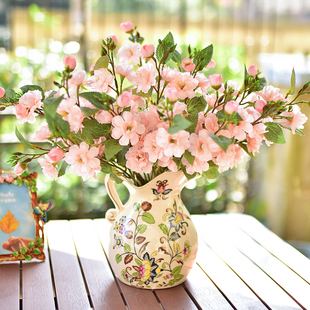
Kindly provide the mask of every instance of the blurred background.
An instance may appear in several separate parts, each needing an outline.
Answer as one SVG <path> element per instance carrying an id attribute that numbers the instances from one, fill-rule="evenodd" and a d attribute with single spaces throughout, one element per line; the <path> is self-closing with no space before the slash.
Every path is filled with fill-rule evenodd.
<path id="1" fill-rule="evenodd" d="M 36 0 L 0 0 L 0 86 L 14 89 L 29 84 L 39 84 L 46 90 L 52 89 L 55 78 L 54 70 L 63 70 L 63 55 L 74 55 L 78 60 L 80 69 L 88 69 L 100 55 L 101 39 L 112 33 L 116 34 L 120 47 L 128 38 L 119 28 L 120 23 L 129 20 L 137 26 L 146 43 L 155 43 L 171 30 L 178 44 L 178 50 L 185 57 L 188 44 L 202 48 L 213 42 L 215 49 L 213 58 L 217 64 L 213 71 L 222 74 L 225 80 L 232 79 L 241 84 L 244 65 L 256 64 L 266 77 L 268 83 L 280 88 L 284 94 L 289 89 L 291 69 L 295 68 L 298 88 L 310 79 L 310 0 L 169 0 Z M 189 183 L 182 193 L 182 198 L 190 213 L 241 212 L 253 215 L 276 233 L 307 253 L 310 232 L 310 121 L 304 128 L 305 136 L 293 136 L 286 131 L 286 145 L 263 146 L 255 159 L 246 159 L 238 168 L 226 172 L 214 180 L 199 179 Z M 42 175 L 40 167 L 31 164 L 30 169 L 39 172 L 39 199 L 45 202 L 50 200 L 54 201 L 54 207 L 49 213 L 49 219 L 62 218 L 88 218 L 103 217 L 106 210 L 113 206 L 104 187 L 104 175 L 100 172 L 97 178 L 81 182 L 81 178 L 68 174 L 57 181 L 51 181 Z M 7 163 L 10 153 L 24 150 L 14 135 L 15 125 L 28 139 L 32 138 L 37 128 L 30 124 L 19 124 L 9 109 L 0 113 L 0 169 L 11 169 Z M 120 194 L 125 201 L 127 192 L 119 185 Z M 309 118 L 310 108 L 305 105 L 303 111 Z"/>

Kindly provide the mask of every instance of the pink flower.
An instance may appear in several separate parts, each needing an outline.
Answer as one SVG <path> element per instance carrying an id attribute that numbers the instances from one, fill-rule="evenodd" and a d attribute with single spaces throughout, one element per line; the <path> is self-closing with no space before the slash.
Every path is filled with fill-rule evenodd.
<path id="1" fill-rule="evenodd" d="M 169 99 L 170 102 L 173 102 L 177 100 L 178 98 L 178 90 L 174 88 L 166 87 L 164 90 L 164 97 Z"/>
<path id="2" fill-rule="evenodd" d="M 124 92 L 120 95 L 118 97 L 116 102 L 119 107 L 124 108 L 131 106 L 131 93 L 127 91 Z"/>
<path id="3" fill-rule="evenodd" d="M 247 135 L 247 148 L 249 153 L 255 154 L 255 152 L 259 152 L 259 150 L 262 144 L 263 139 L 264 139 L 263 135 L 258 135 L 254 130 L 251 134 Z"/>
<path id="4" fill-rule="evenodd" d="M 134 145 L 136 146 L 131 147 L 125 155 L 126 160 L 127 158 L 126 166 L 127 168 L 132 170 L 138 173 L 142 172 L 145 173 L 150 173 L 152 170 L 152 162 L 149 161 L 147 153 L 143 151 L 139 145 Z"/>
<path id="5" fill-rule="evenodd" d="M 157 131 L 152 131 L 154 132 L 149 133 L 144 137 L 143 146 L 143 151 L 147 153 L 148 153 L 149 159 L 152 163 L 154 163 L 159 159 L 163 159 L 164 157 L 163 148 L 162 148 L 157 144 L 156 139 L 157 135 Z"/>
<path id="6" fill-rule="evenodd" d="M 132 30 L 133 30 L 133 25 L 131 21 L 128 21 L 120 24 L 120 29 L 123 31 L 128 32 Z"/>
<path id="7" fill-rule="evenodd" d="M 284 112 L 280 115 L 288 118 L 286 119 L 281 119 L 278 123 L 285 127 L 290 127 L 294 135 L 296 130 L 296 129 L 300 129 L 304 128 L 303 124 L 307 121 L 308 118 L 300 111 L 300 107 L 295 105 L 294 107 L 293 105 L 293 111 L 291 112 Z"/>
<path id="8" fill-rule="evenodd" d="M 209 112 L 210 113 L 207 113 L 204 123 L 204 127 L 208 132 L 214 134 L 217 130 L 218 132 L 219 127 L 218 120 L 217 116 L 213 113 Z"/>
<path id="9" fill-rule="evenodd" d="M 42 101 L 42 96 L 40 91 L 38 90 L 32 90 L 34 91 L 29 91 L 22 95 L 19 100 L 19 104 L 15 105 L 13 109 L 14 113 L 15 111 L 16 116 L 22 123 L 26 122 L 33 123 L 35 122 L 35 110 L 41 106 L 42 104 L 41 99 Z"/>
<path id="10" fill-rule="evenodd" d="M 95 119 L 100 123 L 102 124 L 106 124 L 111 123 L 111 122 L 113 118 L 112 114 L 107 111 L 103 110 L 101 111 L 95 115 Z"/>
<path id="11" fill-rule="evenodd" d="M 271 85 L 267 86 L 265 86 L 262 91 L 255 92 L 260 96 L 266 101 L 273 101 L 275 97 L 279 94 L 279 88 L 276 88 Z"/>
<path id="12" fill-rule="evenodd" d="M 189 58 L 185 58 L 182 62 L 182 66 L 185 71 L 190 72 L 194 70 L 195 69 L 195 65 L 191 59 Z"/>
<path id="13" fill-rule="evenodd" d="M 176 115 L 176 114 L 187 115 L 187 106 L 184 102 L 180 102 L 178 101 L 174 103 L 173 108 L 173 114 Z"/>
<path id="14" fill-rule="evenodd" d="M 172 69 L 168 67 L 164 67 L 161 71 L 161 75 L 164 80 L 169 82 L 170 81 L 172 80 L 177 71 L 176 70 L 172 70 Z"/>
<path id="15" fill-rule="evenodd" d="M 247 69 L 249 75 L 253 77 L 257 75 L 258 73 L 258 69 L 255 65 L 251 65 L 248 69 L 248 71 Z"/>
<path id="16" fill-rule="evenodd" d="M 184 73 L 180 72 L 176 72 L 173 77 L 169 84 L 169 87 L 174 88 L 178 91 L 178 98 L 182 99 L 195 97 L 195 94 L 194 90 L 198 85 L 198 81 L 191 76 L 189 72 Z"/>
<path id="17" fill-rule="evenodd" d="M 64 153 L 60 148 L 53 148 L 49 151 L 48 156 L 52 162 L 58 163 L 58 162 L 62 160 Z"/>
<path id="18" fill-rule="evenodd" d="M 223 79 L 221 75 L 219 74 L 215 74 L 213 75 L 209 75 L 209 81 L 213 89 L 218 90 L 220 88 L 223 81 Z"/>
<path id="19" fill-rule="evenodd" d="M 216 63 L 212 58 L 208 64 L 207 64 L 205 68 L 207 69 L 211 69 L 215 67 Z"/>
<path id="20" fill-rule="evenodd" d="M 105 145 L 101 143 L 107 140 L 106 139 L 105 137 L 101 137 L 98 139 L 94 139 L 94 143 L 97 144 L 101 144 L 98 147 L 98 156 L 102 156 L 104 154 L 105 146 Z"/>
<path id="21" fill-rule="evenodd" d="M 212 94 L 204 96 L 204 98 L 208 104 L 209 106 L 213 108 L 217 100 L 217 98 L 216 94 Z"/>
<path id="22" fill-rule="evenodd" d="M 155 85 L 156 83 L 156 78 L 157 74 L 155 66 L 149 62 L 148 63 L 141 67 L 137 70 L 135 75 L 134 84 L 138 86 L 137 88 L 137 92 L 141 91 L 145 93 L 149 92 L 150 87 Z"/>
<path id="23" fill-rule="evenodd" d="M 74 131 L 76 134 L 83 127 L 82 123 L 84 118 L 84 115 L 80 109 L 76 104 L 76 100 L 74 98 L 70 97 L 71 98 L 64 99 L 61 101 L 56 111 L 57 113 L 61 115 L 63 119 L 69 122 L 70 126 L 70 131 Z"/>
<path id="24" fill-rule="evenodd" d="M 40 129 L 41 130 L 37 131 L 33 139 L 35 141 L 42 141 L 46 140 L 52 136 L 52 134 L 49 129 L 47 125 L 43 125 Z"/>
<path id="25" fill-rule="evenodd" d="M 183 156 L 181 162 L 186 166 L 186 172 L 191 175 L 192 174 L 197 173 L 202 174 L 202 172 L 208 170 L 209 168 L 209 166 L 208 161 L 201 160 L 197 158 L 196 157 L 192 166 Z"/>
<path id="26" fill-rule="evenodd" d="M 68 83 L 71 84 L 78 86 L 84 84 L 87 78 L 87 75 L 85 70 L 76 70 L 76 71 L 72 73 L 72 77 L 68 80 Z"/>
<path id="27" fill-rule="evenodd" d="M 244 152 L 241 147 L 235 144 L 231 144 L 225 152 L 222 150 L 220 154 L 216 158 L 215 162 L 219 167 L 219 171 L 220 173 L 233 167 L 236 167 L 238 163 L 239 163 L 243 160 L 242 159 Z"/>
<path id="28" fill-rule="evenodd" d="M 198 80 L 198 85 L 200 89 L 201 92 L 205 94 L 207 94 L 207 88 L 209 87 L 210 83 L 208 79 L 207 79 L 203 73 L 197 73 L 195 78 Z"/>
<path id="29" fill-rule="evenodd" d="M 0 87 L 0 98 L 3 98 L 4 97 L 6 93 L 4 88 L 2 87 Z"/>
<path id="30" fill-rule="evenodd" d="M 239 105 L 240 104 L 236 101 L 233 100 L 229 101 L 225 104 L 224 108 L 225 110 L 228 114 L 232 114 L 233 112 L 237 112 Z"/>
<path id="31" fill-rule="evenodd" d="M 0 184 L 5 182 L 5 178 L 1 175 L 0 176 Z"/>
<path id="32" fill-rule="evenodd" d="M 66 56 L 65 55 L 63 63 L 64 62 L 65 69 L 69 71 L 69 72 L 74 70 L 76 67 L 76 59 L 72 56 Z"/>
<path id="33" fill-rule="evenodd" d="M 38 161 L 41 166 L 43 170 L 43 172 L 48 178 L 52 178 L 57 179 L 58 177 L 58 173 L 55 167 L 53 162 L 51 160 L 47 155 L 45 155 L 45 159 L 43 158 L 39 158 Z"/>
<path id="34" fill-rule="evenodd" d="M 128 64 L 130 60 L 132 63 L 132 64 L 136 65 L 139 63 L 141 55 L 141 53 L 139 49 L 140 45 L 141 44 L 137 43 L 131 44 L 129 43 L 121 47 L 116 55 L 120 60 L 121 63 Z"/>
<path id="35" fill-rule="evenodd" d="M 118 40 L 117 39 L 116 35 L 114 34 L 109 34 L 111 35 L 107 35 L 105 38 L 106 42 L 108 39 L 112 39 L 112 42 L 115 44 L 113 45 L 117 45 Z"/>
<path id="36" fill-rule="evenodd" d="M 135 74 L 131 71 L 133 70 L 133 65 L 129 65 L 119 64 L 115 69 L 116 74 L 118 74 L 123 77 L 125 77 L 127 78 L 129 82 L 133 82 Z"/>
<path id="37" fill-rule="evenodd" d="M 74 145 L 69 148 L 69 152 L 65 156 L 65 161 L 71 165 L 70 170 L 71 173 L 74 173 L 81 177 L 85 180 L 90 177 L 96 177 L 96 172 L 101 170 L 100 164 L 100 160 L 96 156 L 98 155 L 99 151 L 97 147 L 93 147 L 89 148 L 89 145 L 83 142 L 79 145 Z"/>
<path id="38" fill-rule="evenodd" d="M 113 85 L 115 77 L 106 70 L 108 69 L 102 68 L 99 69 L 94 71 L 94 75 L 90 78 L 89 82 L 92 90 L 94 91 L 103 92 L 107 93 L 109 90 L 109 85 Z"/>
<path id="39" fill-rule="evenodd" d="M 153 44 L 146 44 L 141 47 L 141 53 L 143 57 L 148 58 L 152 57 L 154 55 L 154 51 L 155 49 Z"/>
<path id="40" fill-rule="evenodd" d="M 89 72 L 90 72 L 94 71 L 94 68 L 95 64 L 92 64 L 89 68 Z"/>
<path id="41" fill-rule="evenodd" d="M 132 115 L 130 112 L 126 111 L 120 116 L 115 116 L 112 120 L 112 124 L 113 126 L 111 136 L 115 139 L 120 139 L 119 144 L 124 146 L 129 144 L 129 141 L 133 145 L 137 144 L 139 140 L 139 135 L 142 135 L 145 131 L 145 126 L 140 122 L 140 118 L 138 114 Z"/>
<path id="42" fill-rule="evenodd" d="M 255 103 L 255 108 L 258 112 L 262 112 L 265 105 L 266 105 L 266 101 L 264 100 L 257 100 Z"/>
<path id="43" fill-rule="evenodd" d="M 14 167 L 14 172 L 17 176 L 18 175 L 22 174 L 25 170 L 26 169 L 21 168 L 20 163 L 16 163 L 18 164 Z"/>
<path id="44" fill-rule="evenodd" d="M 176 164 L 173 160 L 172 158 L 165 160 L 158 160 L 158 165 L 162 167 L 167 167 L 170 171 L 175 172 L 179 169 L 178 168 Z"/>
<path id="45" fill-rule="evenodd" d="M 79 97 L 80 105 L 80 107 L 87 107 L 92 109 L 96 109 L 91 103 L 91 102 L 86 99 L 82 97 Z"/>
<path id="46" fill-rule="evenodd" d="M 183 130 L 180 131 L 175 134 L 169 134 L 166 129 L 162 128 L 159 128 L 157 134 L 156 141 L 158 146 L 164 149 L 164 153 L 167 157 L 171 157 L 173 156 L 177 157 L 181 157 L 187 148 L 188 149 L 190 146 L 189 138 L 189 134 L 187 131 Z"/>
<path id="47" fill-rule="evenodd" d="M 5 181 L 8 183 L 12 183 L 15 179 L 13 175 L 9 174 L 5 177 Z"/>

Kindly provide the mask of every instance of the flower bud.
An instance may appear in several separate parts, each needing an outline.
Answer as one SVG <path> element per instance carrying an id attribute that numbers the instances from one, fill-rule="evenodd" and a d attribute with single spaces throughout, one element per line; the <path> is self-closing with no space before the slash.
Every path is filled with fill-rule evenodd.
<path id="1" fill-rule="evenodd" d="M 255 65 L 251 65 L 248 69 L 248 74 L 253 77 L 257 75 L 258 73 L 258 69 Z"/>
<path id="2" fill-rule="evenodd" d="M 152 204 L 146 201 L 144 201 L 143 203 L 142 201 L 141 207 L 143 210 L 144 211 L 148 211 L 152 208 Z"/>
<path id="3" fill-rule="evenodd" d="M 3 98 L 4 97 L 6 93 L 4 88 L 2 87 L 0 87 L 0 98 Z"/>
<path id="4" fill-rule="evenodd" d="M 26 170 L 22 168 L 20 164 L 21 163 L 17 163 L 17 164 L 14 168 L 14 173 L 17 175 L 23 174 L 22 173 Z"/>
<path id="5" fill-rule="evenodd" d="M 133 25 L 131 21 L 128 21 L 120 24 L 120 28 L 122 31 L 129 32 L 133 30 Z"/>
<path id="6" fill-rule="evenodd" d="M 108 41 L 108 39 L 112 39 L 111 43 L 108 43 L 107 45 L 108 49 L 113 50 L 115 49 L 118 41 L 116 36 L 115 34 L 111 34 L 107 36 L 106 36 L 105 40 Z"/>
<path id="7" fill-rule="evenodd" d="M 142 46 L 141 51 L 140 51 L 143 57 L 148 58 L 152 57 L 154 55 L 154 51 L 155 49 L 153 44 L 147 44 Z"/>
<path id="8" fill-rule="evenodd" d="M 266 101 L 264 100 L 257 100 L 255 103 L 255 108 L 258 112 L 262 112 L 265 105 L 266 105 Z"/>
<path id="9" fill-rule="evenodd" d="M 174 101 L 178 100 L 178 93 L 177 89 L 173 88 L 166 87 L 164 91 L 164 97 L 169 99 L 170 102 L 174 102 Z"/>
<path id="10" fill-rule="evenodd" d="M 218 90 L 220 88 L 223 81 L 222 76 L 219 74 L 213 74 L 215 75 L 210 75 L 209 77 L 209 81 L 213 89 Z"/>
<path id="11" fill-rule="evenodd" d="M 62 160 L 64 154 L 62 150 L 59 148 L 53 148 L 49 151 L 48 156 L 52 162 L 58 163 L 61 159 Z"/>
<path id="12" fill-rule="evenodd" d="M 194 70 L 195 69 L 195 65 L 191 59 L 189 58 L 185 58 L 182 62 L 182 66 L 185 71 L 190 72 Z"/>
<path id="13" fill-rule="evenodd" d="M 72 56 L 65 56 L 64 61 L 65 69 L 69 72 L 73 71 L 76 67 L 76 59 Z"/>
<path id="14" fill-rule="evenodd" d="M 215 67 L 216 63 L 212 58 L 208 64 L 207 64 L 205 68 L 207 69 L 211 69 Z"/>
<path id="15" fill-rule="evenodd" d="M 237 112 L 239 105 L 240 104 L 236 101 L 233 100 L 229 101 L 225 104 L 225 112 L 229 113 L 227 114 L 232 114 L 233 112 Z"/>

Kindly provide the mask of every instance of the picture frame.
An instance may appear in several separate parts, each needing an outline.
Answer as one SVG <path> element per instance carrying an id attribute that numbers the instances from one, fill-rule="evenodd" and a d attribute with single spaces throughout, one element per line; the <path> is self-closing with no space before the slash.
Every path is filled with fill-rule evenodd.
<path id="1" fill-rule="evenodd" d="M 0 263 L 16 261 L 30 261 L 34 259 L 45 261 L 45 255 L 43 251 L 44 245 L 44 233 L 43 228 L 46 221 L 46 210 L 50 208 L 50 204 L 46 204 L 38 203 L 36 182 L 37 176 L 37 172 L 29 173 L 25 170 L 20 176 L 8 171 L 0 170 Z"/>

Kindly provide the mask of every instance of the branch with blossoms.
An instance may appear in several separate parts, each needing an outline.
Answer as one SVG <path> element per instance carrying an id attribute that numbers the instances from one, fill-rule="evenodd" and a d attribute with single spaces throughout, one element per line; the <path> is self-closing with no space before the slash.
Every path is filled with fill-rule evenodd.
<path id="1" fill-rule="evenodd" d="M 307 118 L 300 110 L 300 106 L 310 103 L 299 98 L 308 93 L 310 82 L 306 83 L 291 100 L 289 98 L 295 94 L 295 74 L 293 69 L 290 89 L 284 97 L 277 88 L 267 84 L 255 65 L 245 68 L 243 85 L 239 86 L 234 80 L 223 81 L 223 77 L 218 74 L 208 75 L 208 70 L 216 66 L 212 58 L 214 46 L 210 45 L 200 50 L 188 47 L 188 56 L 183 58 L 177 49 L 172 33 L 168 33 L 166 37 L 159 41 L 156 47 L 152 44 L 142 44 L 144 39 L 130 21 L 122 24 L 120 28 L 128 34 L 130 42 L 119 48 L 117 37 L 112 34 L 102 40 L 101 55 L 88 74 L 85 70 L 77 70 L 75 57 L 67 56 L 64 60 L 64 70 L 58 73 L 60 80 L 54 83 L 57 89 L 46 91 L 36 85 L 23 86 L 17 93 L 13 90 L 0 88 L 0 110 L 12 105 L 15 114 L 21 123 L 25 122 L 34 123 L 39 117 L 47 120 L 30 143 L 16 130 L 16 134 L 21 143 L 31 151 L 23 153 L 13 153 L 9 160 L 17 173 L 21 173 L 32 160 L 38 160 L 45 174 L 49 177 L 57 179 L 68 170 L 84 178 L 95 177 L 99 170 L 110 175 L 118 182 L 120 175 L 130 180 L 137 186 L 143 185 L 165 171 L 175 171 L 182 170 L 188 179 L 200 174 L 213 179 L 220 173 L 237 165 L 246 153 L 252 156 L 258 153 L 262 144 L 285 143 L 283 129 L 289 129 L 294 133 L 303 134 L 301 130 Z M 42 149 L 36 142 L 49 141 L 50 147 Z"/>

